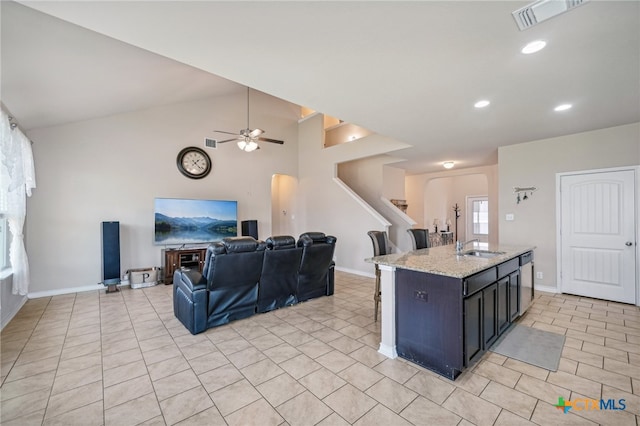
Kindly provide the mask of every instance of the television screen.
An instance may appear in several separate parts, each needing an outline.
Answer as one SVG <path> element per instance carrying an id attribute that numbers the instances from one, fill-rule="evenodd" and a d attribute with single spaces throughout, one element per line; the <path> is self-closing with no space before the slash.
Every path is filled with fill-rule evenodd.
<path id="1" fill-rule="evenodd" d="M 155 198 L 155 244 L 162 245 L 208 243 L 221 240 L 222 238 L 237 236 L 237 201 Z"/>

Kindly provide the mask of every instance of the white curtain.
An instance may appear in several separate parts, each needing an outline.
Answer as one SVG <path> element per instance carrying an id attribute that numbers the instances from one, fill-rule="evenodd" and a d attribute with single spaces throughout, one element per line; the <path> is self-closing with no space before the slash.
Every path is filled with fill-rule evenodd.
<path id="1" fill-rule="evenodd" d="M 31 191 L 35 186 L 35 173 L 31 143 L 18 127 L 12 129 L 7 113 L 2 111 L 0 127 L 1 148 L 0 153 L 2 181 L 0 187 L 0 210 L 7 219 L 12 238 L 9 250 L 9 257 L 11 264 L 13 276 L 13 294 L 27 295 L 29 286 L 29 268 L 27 255 L 24 243 L 23 231 L 26 214 L 26 197 L 31 195 Z"/>

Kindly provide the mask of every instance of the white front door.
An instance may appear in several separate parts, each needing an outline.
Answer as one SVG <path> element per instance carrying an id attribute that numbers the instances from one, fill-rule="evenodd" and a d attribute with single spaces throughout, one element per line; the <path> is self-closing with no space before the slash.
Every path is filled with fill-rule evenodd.
<path id="1" fill-rule="evenodd" d="M 560 176 L 561 220 L 561 255 L 560 288 L 561 292 L 609 300 L 635 304 L 636 300 L 636 264 L 637 260 L 635 234 L 635 170 L 620 170 Z"/>

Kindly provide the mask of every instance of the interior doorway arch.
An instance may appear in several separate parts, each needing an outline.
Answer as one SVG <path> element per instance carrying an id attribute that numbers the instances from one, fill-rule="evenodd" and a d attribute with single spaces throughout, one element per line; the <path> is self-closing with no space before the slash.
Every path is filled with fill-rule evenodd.
<path id="1" fill-rule="evenodd" d="M 295 237 L 299 234 L 296 220 L 296 216 L 297 208 L 296 197 L 298 185 L 298 179 L 292 176 L 283 174 L 274 174 L 272 177 L 271 190 L 271 202 L 272 230 L 271 235 L 290 235 Z"/>
<path id="2" fill-rule="evenodd" d="M 437 220 L 438 230 L 446 229 L 447 220 L 451 221 L 450 229 L 454 234 L 454 240 L 466 241 L 466 217 L 467 213 L 466 201 L 467 197 L 490 193 L 489 192 L 487 175 L 480 173 L 450 176 L 433 178 L 426 182 L 424 189 L 424 224 L 431 232 L 435 231 L 434 220 Z M 457 223 L 457 235 L 456 232 L 456 219 L 453 207 L 456 203 L 460 210 L 460 216 Z M 497 224 L 489 224 L 489 230 L 496 229 Z"/>

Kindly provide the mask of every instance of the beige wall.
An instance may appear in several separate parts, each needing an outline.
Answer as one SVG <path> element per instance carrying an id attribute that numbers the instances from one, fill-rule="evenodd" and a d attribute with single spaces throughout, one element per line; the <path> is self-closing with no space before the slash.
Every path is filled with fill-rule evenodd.
<path id="1" fill-rule="evenodd" d="M 339 164 L 338 169 L 338 177 L 342 180 L 388 221 L 392 225 L 387 229 L 390 242 L 397 247 L 399 251 L 407 251 L 411 249 L 411 242 L 406 230 L 412 226 L 406 222 L 404 217 L 396 207 L 384 202 L 382 197 L 388 200 L 393 199 L 405 199 L 405 171 L 388 165 L 394 163 L 399 159 L 386 155 L 379 155 Z M 385 227 L 377 226 L 371 230 L 385 230 Z"/>
<path id="2" fill-rule="evenodd" d="M 298 210 L 296 201 L 297 185 L 297 177 L 280 174 L 275 174 L 272 179 L 272 235 L 288 235 L 297 236 L 301 233 L 297 228 L 297 224 L 296 219 Z"/>
<path id="3" fill-rule="evenodd" d="M 162 107 L 28 132 L 33 144 L 38 187 L 28 202 L 27 228 L 27 246 L 31 271 L 30 293 L 42 295 L 63 290 L 97 287 L 101 279 L 100 225 L 102 221 L 119 221 L 121 226 L 121 270 L 161 265 L 161 247 L 153 244 L 153 203 L 155 197 L 237 200 L 239 220 L 257 219 L 261 238 L 266 238 L 271 232 L 271 184 L 274 173 L 297 175 L 297 121 L 301 111 L 293 105 L 256 91 L 252 99 L 252 125 L 267 130 L 267 136 L 285 140 L 285 145 L 267 144 L 255 152 L 247 153 L 240 151 L 233 142 L 219 145 L 218 150 L 208 150 L 213 162 L 213 171 L 202 180 L 191 180 L 180 174 L 176 167 L 176 155 L 185 146 L 203 146 L 204 137 L 219 137 L 211 131 L 217 129 L 235 131 L 246 126 L 245 118 L 237 112 L 244 111 L 245 95 L 240 92 L 236 95 Z"/>
<path id="4" fill-rule="evenodd" d="M 338 177 L 363 198 L 377 210 L 382 212 L 382 205 L 380 198 L 383 194 L 383 189 L 385 184 L 384 179 L 383 167 L 390 161 L 389 157 L 385 155 L 380 155 L 347 162 L 339 164 L 337 169 Z"/>
<path id="5" fill-rule="evenodd" d="M 544 280 L 535 279 L 535 286 L 555 289 L 557 284 L 556 249 L 556 173 L 636 165 L 640 164 L 640 123 L 633 124 L 531 142 L 499 148 L 499 210 L 500 244 L 531 244 L 536 246 L 535 257 L 536 272 L 543 272 Z M 516 186 L 534 186 L 539 189 L 525 202 L 516 203 L 516 197 L 512 189 Z M 509 213 L 514 214 L 515 221 L 506 221 L 504 216 Z"/>
<path id="6" fill-rule="evenodd" d="M 297 233 L 316 230 L 338 236 L 336 259 L 339 268 L 369 274 L 372 266 L 363 260 L 372 254 L 366 231 L 380 227 L 380 222 L 357 200 L 334 182 L 337 164 L 367 157 L 373 157 L 407 146 L 400 142 L 377 135 L 326 149 L 322 147 L 323 118 L 318 114 L 298 121 L 300 110 L 294 106 L 263 94 L 253 97 L 253 126 L 265 128 L 268 136 L 286 139 L 285 146 L 268 145 L 253 153 L 240 152 L 232 143 L 220 145 L 218 150 L 210 151 L 215 168 L 207 178 L 197 181 L 184 178 L 175 168 L 175 158 L 179 150 L 188 145 L 202 146 L 204 137 L 212 137 L 214 128 L 235 130 L 244 126 L 243 119 L 235 112 L 242 109 L 243 94 L 157 108 L 28 132 L 33 141 L 38 187 L 28 202 L 27 239 L 32 278 L 31 292 L 39 295 L 94 286 L 100 281 L 100 222 L 110 220 L 121 221 L 122 270 L 161 265 L 161 247 L 153 245 L 153 198 L 158 197 L 234 199 L 239 201 L 239 219 L 258 219 L 261 239 L 269 236 L 273 229 Z M 424 192 L 426 183 L 432 179 L 480 173 L 486 175 L 493 221 L 499 223 L 501 243 L 538 245 L 536 267 L 545 273 L 545 280 L 538 285 L 555 285 L 555 173 L 560 172 L 637 164 L 640 159 L 640 126 L 636 124 L 506 147 L 499 149 L 500 200 L 498 209 L 498 166 L 492 166 L 405 177 L 405 195 L 409 205 L 409 215 L 418 221 L 424 218 Z M 280 201 L 295 210 L 295 219 L 289 215 L 289 223 L 271 224 L 276 210 L 272 204 L 272 179 L 275 173 L 296 177 L 295 200 Z M 401 173 L 383 164 L 378 170 L 360 178 L 379 182 L 385 196 L 394 197 L 402 194 L 397 182 Z M 528 202 L 516 206 L 511 187 L 536 185 L 539 189 Z M 516 214 L 515 222 L 504 222 L 507 211 Z"/>
<path id="7" fill-rule="evenodd" d="M 410 175 L 406 177 L 406 194 L 408 205 L 407 213 L 418 223 L 417 227 L 425 227 L 433 231 L 433 220 L 436 215 L 441 219 L 439 230 L 445 217 L 450 217 L 453 224 L 451 230 L 455 230 L 455 218 L 452 205 L 457 202 L 461 210 L 461 216 L 458 222 L 458 239 L 464 240 L 464 235 L 465 200 L 467 196 L 480 195 L 487 195 L 489 202 L 489 225 L 490 231 L 489 242 L 494 243 L 498 242 L 500 230 L 498 226 L 498 184 L 497 180 L 498 170 L 497 165 L 462 169 L 458 169 L 426 174 Z M 429 199 L 428 197 L 439 197 L 439 199 Z M 484 194 L 477 194 L 484 189 Z"/>
<path id="8" fill-rule="evenodd" d="M 384 197 L 388 199 L 404 199 L 404 170 L 387 166 L 391 163 L 397 162 L 397 159 L 386 155 L 379 155 L 352 161 L 346 162 L 338 164 L 338 177 L 341 179 L 377 210 L 384 215 L 385 207 L 380 198 Z"/>
<path id="9" fill-rule="evenodd" d="M 466 198 L 470 196 L 488 196 L 488 183 L 486 175 L 482 174 L 470 174 L 457 176 L 434 178 L 427 182 L 425 186 L 424 205 L 424 216 L 423 220 L 425 227 L 433 231 L 434 229 L 433 222 L 435 218 L 439 219 L 439 230 L 446 229 L 446 219 L 450 219 L 452 223 L 450 230 L 454 233 L 456 228 L 455 217 L 453 206 L 457 203 L 460 209 L 460 217 L 458 220 L 458 233 L 456 238 L 461 241 L 467 241 L 466 230 L 466 215 L 469 213 L 466 205 Z M 493 223 L 493 230 L 490 225 L 490 234 L 497 231 L 497 224 Z"/>
<path id="10" fill-rule="evenodd" d="M 405 199 L 405 170 L 384 164 L 383 169 L 383 175 L 382 196 L 390 200 L 393 199 Z"/>
<path id="11" fill-rule="evenodd" d="M 301 219 L 297 224 L 302 231 L 320 231 L 337 236 L 336 255 L 336 264 L 339 269 L 371 275 L 374 267 L 363 260 L 372 256 L 371 243 L 366 233 L 372 229 L 381 229 L 381 223 L 362 202 L 340 187 L 334 180 L 337 175 L 338 164 L 366 157 L 373 157 L 391 150 L 405 148 L 406 144 L 378 135 L 371 135 L 350 143 L 342 144 L 324 149 L 322 145 L 323 117 L 319 114 L 301 120 L 299 127 L 299 174 L 298 187 L 299 191 L 298 202 Z M 382 183 L 382 170 L 379 166 L 376 171 L 371 171 L 363 178 Z"/>

